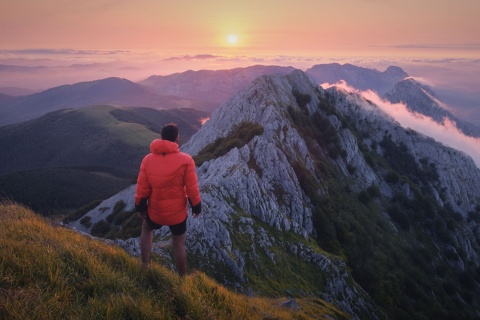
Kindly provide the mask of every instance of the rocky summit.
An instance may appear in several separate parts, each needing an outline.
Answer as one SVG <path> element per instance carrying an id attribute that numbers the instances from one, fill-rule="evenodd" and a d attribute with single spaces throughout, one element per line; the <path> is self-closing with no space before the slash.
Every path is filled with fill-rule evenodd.
<path id="1" fill-rule="evenodd" d="M 466 318 L 478 316 L 480 291 L 479 278 L 480 171 L 469 156 L 413 131 L 402 127 L 368 100 L 333 87 L 325 91 L 300 70 L 288 74 L 261 76 L 218 108 L 204 125 L 181 149 L 196 159 L 203 209 L 200 219 L 188 219 L 187 244 L 191 266 L 206 272 L 225 284 L 247 294 L 262 294 L 293 297 L 316 296 L 330 302 L 356 319 L 408 318 L 446 316 L 461 309 Z M 133 209 L 133 187 L 107 200 L 86 214 L 94 223 L 106 218 L 119 200 L 126 202 L 126 210 Z M 138 254 L 138 243 L 135 238 L 120 242 L 134 254 Z M 156 235 L 158 243 L 165 241 L 169 233 L 166 227 Z M 75 221 L 72 226 L 86 232 L 92 230 Z M 158 245 L 154 250 L 166 258 L 164 247 Z"/>

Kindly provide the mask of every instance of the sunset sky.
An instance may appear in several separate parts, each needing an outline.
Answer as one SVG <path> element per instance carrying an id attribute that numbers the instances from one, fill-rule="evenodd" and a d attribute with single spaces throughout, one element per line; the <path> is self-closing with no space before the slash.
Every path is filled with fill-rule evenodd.
<path id="1" fill-rule="evenodd" d="M 1 49 L 47 48 L 52 49 L 102 49 L 157 50 L 172 54 L 195 53 L 268 54 L 316 54 L 338 52 L 386 52 L 408 52 L 412 50 L 435 52 L 448 52 L 452 55 L 470 56 L 480 46 L 479 31 L 480 0 L 352 0 L 335 1 L 317 0 L 245 0 L 241 1 L 195 0 L 170 1 L 150 0 L 127 1 L 123 0 L 44 0 L 40 1 L 22 0 L 1 0 L 0 21 Z M 229 35 L 236 35 L 237 41 L 228 42 Z"/>
<path id="2" fill-rule="evenodd" d="M 304 70 L 316 64 L 336 62 L 342 64 L 349 63 L 382 71 L 392 65 L 400 66 L 411 76 L 422 78 L 438 92 L 446 103 L 456 108 L 461 116 L 480 122 L 480 4 L 479 0 L 345 0 L 338 1 L 316 0 L 245 0 L 241 1 L 197 0 L 168 1 L 162 0 L 86 0 L 82 1 L 64 0 L 0 0 L 0 65 L 10 66 L 0 70 L 0 87 L 23 87 L 37 91 L 60 85 L 93 80 L 114 76 L 139 81 L 153 75 L 165 75 L 188 70 L 215 70 L 249 66 L 255 64 L 292 66 Z"/>

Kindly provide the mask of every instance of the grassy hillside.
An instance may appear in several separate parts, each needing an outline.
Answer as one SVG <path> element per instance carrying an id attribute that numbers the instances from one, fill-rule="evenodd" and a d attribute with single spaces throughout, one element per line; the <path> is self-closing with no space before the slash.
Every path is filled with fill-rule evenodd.
<path id="1" fill-rule="evenodd" d="M 149 146 L 152 140 L 160 137 L 161 127 L 170 122 L 175 122 L 180 126 L 181 142 L 187 141 L 201 126 L 200 119 L 207 117 L 206 113 L 192 109 L 157 110 L 148 108 L 129 108 L 102 105 L 76 109 L 60 110 L 30 121 L 0 128 L 0 155 L 0 196 L 5 196 L 26 204 L 37 210 L 41 209 L 42 213 L 67 209 L 76 209 L 94 200 L 103 199 L 123 189 L 135 180 L 141 160 L 149 151 Z"/>
<path id="2" fill-rule="evenodd" d="M 0 174 L 40 168 L 89 165 L 129 168 L 137 169 L 141 160 L 149 151 L 149 145 L 152 140 L 159 137 L 159 133 L 162 127 L 169 122 L 177 122 L 180 128 L 182 137 L 187 140 L 200 126 L 199 119 L 207 115 L 199 111 L 194 112 L 190 109 L 160 111 L 146 108 L 125 108 L 109 106 L 92 106 L 80 109 L 70 109 L 53 112 L 39 118 L 19 124 L 7 126 L 0 128 L 0 150 L 9 150 L 0 154 Z"/>
<path id="3" fill-rule="evenodd" d="M 106 199 L 124 189 L 136 181 L 132 178 L 136 175 L 136 171 L 128 171 L 105 167 L 85 167 L 73 167 L 51 168 L 32 170 L 9 174 L 0 176 L 0 197 L 10 198 L 27 205 L 37 212 L 46 215 L 62 213 L 79 208 L 93 201 Z"/>
<path id="4" fill-rule="evenodd" d="M 328 303 L 316 298 L 297 299 L 299 310 L 281 306 L 284 298 L 272 299 L 244 296 L 229 291 L 200 272 L 193 272 L 183 279 L 155 262 L 148 271 L 141 268 L 138 259 L 130 256 L 119 248 L 55 225 L 22 206 L 3 201 L 0 205 L 0 246 L 2 254 L 0 258 L 0 314 L 7 319 L 205 319 L 349 319 Z"/>

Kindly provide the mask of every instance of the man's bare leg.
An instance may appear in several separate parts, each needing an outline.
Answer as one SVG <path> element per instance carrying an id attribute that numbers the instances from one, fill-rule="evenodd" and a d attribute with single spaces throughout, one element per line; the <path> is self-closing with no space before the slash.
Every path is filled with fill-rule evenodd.
<path id="1" fill-rule="evenodd" d="M 142 261 L 142 266 L 147 269 L 150 261 L 150 257 L 153 244 L 152 242 L 153 240 L 153 230 L 148 224 L 145 219 L 144 219 L 142 223 L 142 227 L 140 239 L 140 245 Z"/>
<path id="2" fill-rule="evenodd" d="M 182 234 L 184 235 L 172 235 L 173 244 L 175 261 L 178 273 L 182 276 L 186 275 L 187 269 L 186 246 L 185 248 L 186 233 Z"/>

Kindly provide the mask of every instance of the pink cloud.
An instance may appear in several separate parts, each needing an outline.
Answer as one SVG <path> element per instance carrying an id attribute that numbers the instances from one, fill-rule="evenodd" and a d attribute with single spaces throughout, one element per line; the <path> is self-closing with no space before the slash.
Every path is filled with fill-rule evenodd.
<path id="1" fill-rule="evenodd" d="M 430 137 L 443 144 L 463 152 L 471 156 L 479 169 L 480 167 L 480 139 L 463 134 L 457 127 L 456 124 L 447 118 L 445 118 L 442 124 L 437 123 L 431 118 L 422 114 L 410 111 L 404 103 L 391 103 L 382 99 L 374 92 L 370 90 L 362 91 L 349 86 L 344 80 L 339 83 L 333 84 L 321 84 L 324 89 L 334 86 L 348 92 L 357 94 L 370 101 L 386 114 L 390 116 L 404 128 L 408 128 Z M 371 108 L 366 102 L 364 108 Z"/>

